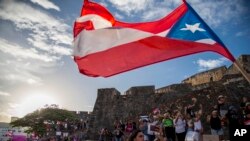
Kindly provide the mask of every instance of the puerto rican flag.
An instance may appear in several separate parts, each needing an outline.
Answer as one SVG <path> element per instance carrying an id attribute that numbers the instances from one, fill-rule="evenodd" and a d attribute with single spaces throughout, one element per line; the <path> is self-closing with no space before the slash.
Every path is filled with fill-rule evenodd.
<path id="1" fill-rule="evenodd" d="M 78 66 L 80 72 L 86 75 L 94 77 L 102 76 L 103 77 L 107 77 L 124 72 L 148 65 L 191 54 L 207 51 L 212 51 L 220 54 L 234 62 L 235 59 L 216 35 L 198 15 L 189 4 L 185 2 L 169 14 L 160 20 L 151 22 L 135 23 L 127 23 L 116 20 L 108 10 L 99 4 L 85 0 L 81 13 L 81 17 L 75 21 L 74 30 L 74 50 L 73 48 L 74 59 Z"/>

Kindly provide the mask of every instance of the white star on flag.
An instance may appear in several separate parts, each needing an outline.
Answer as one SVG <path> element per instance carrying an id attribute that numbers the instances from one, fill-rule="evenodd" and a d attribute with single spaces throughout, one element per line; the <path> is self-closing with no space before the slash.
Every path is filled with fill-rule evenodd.
<path id="1" fill-rule="evenodd" d="M 198 30 L 199 31 L 206 31 L 204 29 L 200 28 L 199 29 L 200 23 L 196 23 L 193 25 L 185 24 L 186 27 L 179 30 L 189 30 L 193 33 Z"/>

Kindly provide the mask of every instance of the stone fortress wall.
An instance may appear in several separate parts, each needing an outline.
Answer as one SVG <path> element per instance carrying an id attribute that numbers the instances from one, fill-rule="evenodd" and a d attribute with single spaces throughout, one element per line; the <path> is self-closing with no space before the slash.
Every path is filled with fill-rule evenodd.
<path id="1" fill-rule="evenodd" d="M 227 70 L 226 66 L 222 66 L 222 67 L 217 68 L 203 72 L 196 74 L 182 81 L 182 83 L 189 83 L 194 86 L 195 85 L 197 85 L 211 82 L 216 81 L 217 81 L 221 80 L 223 76 L 226 72 Z"/>
<path id="2" fill-rule="evenodd" d="M 223 66 L 218 68 L 213 69 L 203 72 L 196 74 L 182 81 L 182 83 L 189 83 L 193 86 L 210 82 L 214 81 L 218 81 L 222 79 L 222 77 L 226 74 L 238 74 L 240 73 L 237 68 L 233 65 L 232 65 L 228 68 L 225 67 L 227 66 Z M 250 59 L 249 55 L 241 55 L 237 60 L 243 67 L 246 71 L 246 72 L 250 73 Z"/>

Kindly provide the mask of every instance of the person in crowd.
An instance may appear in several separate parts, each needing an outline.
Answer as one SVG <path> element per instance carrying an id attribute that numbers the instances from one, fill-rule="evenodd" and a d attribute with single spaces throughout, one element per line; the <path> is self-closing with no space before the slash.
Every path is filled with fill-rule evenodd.
<path id="1" fill-rule="evenodd" d="M 99 132 L 99 137 L 98 141 L 104 141 L 104 136 L 105 132 L 104 134 L 105 131 L 103 127 Z"/>
<path id="2" fill-rule="evenodd" d="M 236 130 L 236 129 L 240 129 L 241 127 L 241 119 L 242 119 L 238 111 L 235 106 L 230 106 L 228 111 L 226 115 L 226 116 L 228 120 L 229 133 L 230 141 L 235 141 L 234 134 Z"/>
<path id="3" fill-rule="evenodd" d="M 161 119 L 161 115 L 159 114 L 155 115 L 153 115 L 153 120 L 150 120 L 152 121 L 148 123 L 148 133 L 147 131 L 148 135 L 149 141 L 153 141 L 157 138 L 162 138 L 160 137 L 162 134 L 162 130 L 161 125 L 162 127 L 161 123 L 162 125 Z"/>
<path id="4" fill-rule="evenodd" d="M 157 136 L 160 135 L 160 125 L 159 125 L 160 123 L 158 115 L 154 115 L 153 118 L 153 120 L 151 119 L 148 124 L 148 128 L 147 132 L 148 140 L 150 141 L 154 141 Z"/>
<path id="5" fill-rule="evenodd" d="M 86 120 L 86 128 L 88 131 L 89 127 L 89 122 L 90 121 Z"/>
<path id="6" fill-rule="evenodd" d="M 119 118 L 115 118 L 113 125 L 113 127 L 116 129 L 119 125 L 120 127 L 120 123 L 118 119 Z"/>
<path id="7" fill-rule="evenodd" d="M 102 128 L 99 133 L 99 141 L 107 141 L 108 137 L 108 129 L 106 128 Z"/>
<path id="8" fill-rule="evenodd" d="M 203 128 L 200 118 L 201 118 L 201 114 L 200 113 L 196 113 L 198 114 L 195 114 L 194 123 L 194 131 L 198 133 L 199 138 L 200 140 L 203 133 Z"/>
<path id="9" fill-rule="evenodd" d="M 143 132 L 144 136 L 144 141 L 148 141 L 147 131 L 148 129 L 148 120 L 146 119 L 140 119 L 139 122 L 139 130 L 140 130 Z"/>
<path id="10" fill-rule="evenodd" d="M 242 97 L 242 102 L 241 100 L 240 107 L 243 109 L 245 109 L 246 105 L 247 101 L 248 103 L 248 98 L 246 97 Z"/>
<path id="11" fill-rule="evenodd" d="M 185 118 L 186 122 L 187 123 L 188 123 L 188 122 L 193 120 L 190 114 L 185 114 Z M 188 125 L 186 123 L 186 126 Z"/>
<path id="12" fill-rule="evenodd" d="M 168 141 L 175 141 L 175 132 L 173 120 L 171 117 L 169 112 L 167 113 L 166 114 L 165 112 L 164 117 L 162 121 L 163 126 L 164 130 L 164 133 Z"/>
<path id="13" fill-rule="evenodd" d="M 245 112 L 244 114 L 246 106 L 246 105 L 248 102 L 248 98 L 246 97 L 242 97 L 242 100 L 240 104 L 240 110 L 241 114 L 243 114 L 244 116 Z"/>
<path id="14" fill-rule="evenodd" d="M 129 135 L 131 134 L 133 130 L 133 126 L 132 121 L 130 118 L 129 121 L 128 119 L 125 125 L 124 139 L 126 139 L 124 140 L 128 139 Z"/>
<path id="15" fill-rule="evenodd" d="M 200 118 L 201 120 L 201 117 L 203 113 L 203 108 L 202 104 L 199 105 L 200 109 L 199 110 L 195 112 L 194 123 L 194 130 L 199 133 L 202 134 L 203 132 L 203 128 Z"/>
<path id="16" fill-rule="evenodd" d="M 243 118 L 244 116 L 243 125 L 244 123 L 243 128 L 244 128 L 248 131 L 250 131 L 250 102 L 247 102 L 246 105 L 244 112 Z M 247 133 L 247 137 L 250 138 L 250 133 Z"/>
<path id="17" fill-rule="evenodd" d="M 122 132 L 125 132 L 125 128 L 126 126 L 122 120 L 118 121 L 120 122 L 120 125 Z"/>
<path id="18" fill-rule="evenodd" d="M 147 130 L 148 128 L 147 133 L 148 141 L 153 141 L 155 138 L 155 133 L 154 135 L 153 127 L 155 127 L 154 123 L 153 123 L 152 119 L 150 119 L 147 125 L 148 125 Z"/>
<path id="19" fill-rule="evenodd" d="M 217 104 L 218 114 L 221 118 L 225 118 L 226 114 L 228 111 L 229 106 L 225 101 L 225 97 L 223 95 L 219 95 L 217 99 Z"/>
<path id="20" fill-rule="evenodd" d="M 185 141 L 200 141 L 199 133 L 194 131 L 194 123 L 191 119 L 190 122 L 189 120 L 187 124 L 188 126 L 187 133 L 185 139 Z"/>
<path id="21" fill-rule="evenodd" d="M 189 114 L 191 117 L 191 118 L 195 117 L 195 112 L 194 114 L 193 107 L 195 105 L 190 105 L 190 104 L 186 107 L 185 108 L 185 115 Z"/>
<path id="22" fill-rule="evenodd" d="M 144 141 L 144 135 L 141 130 L 134 130 L 129 137 L 128 141 Z"/>
<path id="23" fill-rule="evenodd" d="M 250 102 L 246 103 L 246 106 L 244 112 L 244 116 L 243 114 L 244 118 L 244 125 L 248 126 L 249 125 L 250 127 Z"/>
<path id="24" fill-rule="evenodd" d="M 137 130 L 137 126 L 135 121 L 132 122 L 132 127 L 133 131 L 136 130 Z"/>
<path id="25" fill-rule="evenodd" d="M 221 123 L 223 130 L 227 130 L 227 125 L 226 127 L 227 123 L 227 120 L 226 115 L 228 111 L 229 107 L 229 105 L 226 101 L 226 100 L 225 96 L 221 95 L 219 95 L 217 99 L 217 106 L 218 114 L 221 120 Z M 222 139 L 224 138 L 226 137 L 222 137 Z"/>
<path id="26" fill-rule="evenodd" d="M 133 124 L 130 119 L 126 124 L 125 129 L 125 133 L 126 131 L 129 135 L 133 130 Z"/>
<path id="27" fill-rule="evenodd" d="M 207 116 L 207 120 L 210 124 L 211 130 L 211 134 L 214 135 L 218 135 L 221 141 L 223 134 L 224 134 L 223 129 L 221 125 L 221 120 L 218 115 L 218 111 L 216 110 L 214 110 L 210 113 L 212 114 Z"/>
<path id="28" fill-rule="evenodd" d="M 155 139 L 153 140 L 163 140 L 163 136 L 162 123 L 162 118 L 163 118 L 161 114 L 159 112 L 158 114 L 154 116 L 154 120 L 153 124 L 155 125 L 155 131 L 154 129 Z"/>
<path id="29" fill-rule="evenodd" d="M 113 135 L 114 133 L 114 137 L 115 141 L 122 141 L 123 132 L 122 132 L 120 127 L 118 126 L 116 126 L 116 130 L 115 128 Z"/>
<path id="30" fill-rule="evenodd" d="M 79 140 L 82 141 L 84 141 L 86 137 L 87 133 L 87 130 L 83 130 L 79 132 L 81 133 L 77 136 L 79 136 Z"/>
<path id="31" fill-rule="evenodd" d="M 127 136 L 124 134 L 126 134 L 125 130 L 126 126 L 124 122 L 122 121 L 124 120 L 120 120 L 119 122 L 121 131 L 123 132 L 122 140 L 125 141 Z"/>
<path id="32" fill-rule="evenodd" d="M 186 132 L 186 121 L 183 116 L 180 112 L 178 112 L 175 119 L 174 118 L 174 123 L 175 131 L 178 141 L 183 141 L 185 140 Z"/>

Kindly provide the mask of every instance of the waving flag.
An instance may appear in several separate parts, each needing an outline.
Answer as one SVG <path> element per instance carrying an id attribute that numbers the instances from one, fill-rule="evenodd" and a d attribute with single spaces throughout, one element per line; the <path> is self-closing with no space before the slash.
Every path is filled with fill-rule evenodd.
<path id="1" fill-rule="evenodd" d="M 74 58 L 81 73 L 94 77 L 101 76 L 106 77 L 148 65 L 191 54 L 207 51 L 211 51 L 219 53 L 232 61 L 235 61 L 235 59 L 216 35 L 191 7 L 190 5 L 185 2 L 169 14 L 162 19 L 154 22 L 132 23 L 126 23 L 116 20 L 109 11 L 99 4 L 85 0 L 81 13 L 81 17 L 76 20 L 74 27 Z"/>

